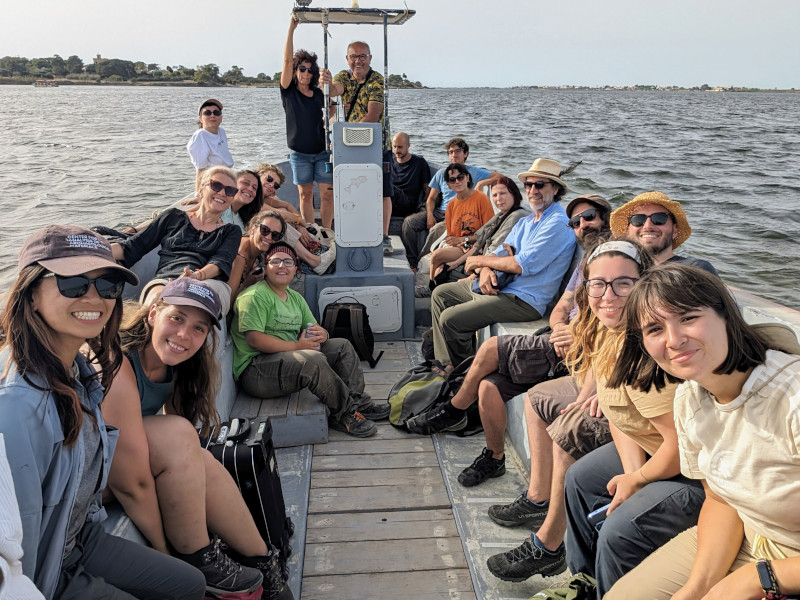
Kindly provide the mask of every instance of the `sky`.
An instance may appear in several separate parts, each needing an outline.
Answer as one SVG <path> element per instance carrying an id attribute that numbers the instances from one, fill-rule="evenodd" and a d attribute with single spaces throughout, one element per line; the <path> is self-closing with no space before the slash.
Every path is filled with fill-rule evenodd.
<path id="1" fill-rule="evenodd" d="M 531 0 L 404 0 L 417 14 L 403 26 L 389 27 L 389 70 L 431 87 L 505 87 L 521 85 L 629 85 L 644 84 L 689 86 L 711 85 L 800 89 L 800 0 L 573 0 L 566 2 Z M 98 53 L 104 57 L 192 67 L 215 62 L 222 72 L 237 64 L 248 76 L 278 72 L 293 0 L 113 0 L 4 0 L 0 56 L 44 57 L 78 55 L 87 63 Z M 347 42 L 361 38 L 372 45 L 374 69 L 383 72 L 383 28 L 376 26 L 332 25 L 329 46 L 330 66 L 335 71 L 344 67 Z M 321 25 L 304 24 L 295 33 L 295 47 L 316 51 L 322 59 L 323 42 Z M 403 8 L 403 0 L 361 0 L 361 8 Z M 313 0 L 312 7 L 345 7 L 351 0 Z"/>

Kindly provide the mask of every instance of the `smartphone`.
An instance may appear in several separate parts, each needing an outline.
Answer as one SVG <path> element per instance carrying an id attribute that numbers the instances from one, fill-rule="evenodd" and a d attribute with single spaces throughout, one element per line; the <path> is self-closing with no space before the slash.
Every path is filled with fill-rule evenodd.
<path id="1" fill-rule="evenodd" d="M 593 511 L 587 515 L 587 519 L 592 527 L 599 532 L 603 524 L 607 517 L 607 512 L 610 506 L 610 503 Z"/>

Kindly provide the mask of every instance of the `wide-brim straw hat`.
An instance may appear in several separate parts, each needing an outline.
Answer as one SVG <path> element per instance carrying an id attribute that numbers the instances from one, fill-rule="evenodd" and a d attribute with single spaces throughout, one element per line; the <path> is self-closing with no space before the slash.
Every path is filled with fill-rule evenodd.
<path id="1" fill-rule="evenodd" d="M 560 178 L 563 168 L 560 163 L 554 160 L 545 158 L 537 158 L 532 164 L 529 170 L 518 174 L 519 180 L 524 184 L 528 177 L 539 177 L 548 179 L 559 184 L 566 193 L 568 188 L 567 184 Z"/>
<path id="2" fill-rule="evenodd" d="M 689 238 L 692 231 L 685 213 L 679 202 L 671 200 L 666 194 L 658 191 L 651 191 L 636 196 L 632 200 L 616 209 L 611 215 L 610 222 L 611 231 L 615 237 L 624 238 L 627 234 L 630 216 L 635 213 L 638 207 L 649 204 L 654 204 L 662 206 L 673 215 L 678 231 L 677 235 L 673 242 L 673 249 L 677 248 Z"/>

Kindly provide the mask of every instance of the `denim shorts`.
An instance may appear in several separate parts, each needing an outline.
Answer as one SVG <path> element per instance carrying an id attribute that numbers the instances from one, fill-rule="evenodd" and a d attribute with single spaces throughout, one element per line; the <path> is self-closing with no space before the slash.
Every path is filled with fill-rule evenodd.
<path id="1" fill-rule="evenodd" d="M 314 182 L 331 184 L 333 180 L 333 172 L 327 173 L 325 169 L 325 164 L 330 161 L 330 156 L 328 152 L 323 151 L 316 154 L 310 154 L 291 151 L 290 156 L 290 162 L 293 173 L 293 183 L 296 185 L 306 185 Z"/>

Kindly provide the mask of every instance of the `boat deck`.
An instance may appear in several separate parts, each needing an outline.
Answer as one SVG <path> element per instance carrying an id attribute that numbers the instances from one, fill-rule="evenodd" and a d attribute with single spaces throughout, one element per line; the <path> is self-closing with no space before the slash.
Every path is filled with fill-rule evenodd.
<path id="1" fill-rule="evenodd" d="M 480 453 L 485 441 L 481 434 L 466 439 L 451 435 L 419 436 L 407 434 L 382 421 L 374 438 L 358 439 L 330 430 L 328 443 L 277 450 L 288 510 L 297 526 L 292 541 L 294 554 L 289 561 L 294 598 L 307 600 L 419 598 L 478 599 L 525 599 L 555 582 L 536 577 L 524 583 L 505 583 L 493 577 L 485 567 L 487 557 L 520 544 L 529 532 L 497 526 L 485 516 L 489 504 L 510 502 L 526 484 L 520 462 L 510 449 L 507 453 L 507 474 L 471 489 L 457 484 L 456 475 Z M 411 366 L 420 362 L 419 341 L 376 342 L 385 354 L 374 370 L 364 363 L 367 391 L 378 402 L 385 401 L 394 382 Z"/>

